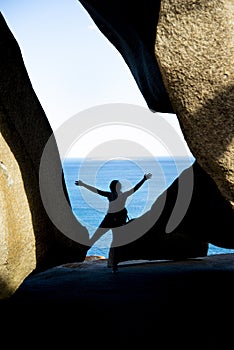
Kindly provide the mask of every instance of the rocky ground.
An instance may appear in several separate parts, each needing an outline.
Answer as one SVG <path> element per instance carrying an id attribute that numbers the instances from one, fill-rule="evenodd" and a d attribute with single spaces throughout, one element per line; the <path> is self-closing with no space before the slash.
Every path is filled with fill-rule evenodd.
<path id="1" fill-rule="evenodd" d="M 110 347 L 123 346 L 137 346 L 146 349 L 150 346 L 156 349 L 168 349 L 175 346 L 186 349 L 229 349 L 233 341 L 233 318 L 234 304 L 233 300 L 234 254 L 225 254 L 185 260 L 186 261 L 133 261 L 119 264 L 118 273 L 113 273 L 111 268 L 107 268 L 107 261 L 99 257 L 89 257 L 82 263 L 74 263 L 58 266 L 36 274 L 29 276 L 10 299 L 2 300 L 0 304 L 2 325 L 2 335 L 6 334 L 3 329 L 11 330 L 12 338 L 8 336 L 8 342 L 13 340 L 15 334 L 21 334 L 16 339 L 24 343 L 29 335 L 37 345 L 46 343 L 48 346 L 65 344 L 68 350 L 76 343 L 76 348 L 80 346 L 106 346 Z"/>

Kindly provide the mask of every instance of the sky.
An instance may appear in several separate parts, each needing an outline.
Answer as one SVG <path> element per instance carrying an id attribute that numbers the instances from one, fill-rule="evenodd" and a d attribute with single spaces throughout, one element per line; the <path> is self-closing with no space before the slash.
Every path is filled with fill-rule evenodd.
<path id="1" fill-rule="evenodd" d="M 115 48 L 98 29 L 87 12 L 77 0 L 0 0 L 2 14 L 18 43 L 34 90 L 46 114 L 52 128 L 55 133 L 71 118 L 90 108 L 101 105 L 120 103 L 140 106 L 148 110 L 146 103 L 138 88 L 134 79 L 128 67 L 120 54 Z M 148 133 L 133 125 L 130 131 L 125 125 L 112 126 L 112 135 L 126 139 L 131 133 L 131 141 L 137 143 L 140 139 L 142 146 L 159 155 L 165 155 L 165 147 L 160 147 L 157 139 L 154 146 Z M 99 146 L 106 132 L 105 127 L 111 127 L 107 125 L 102 128 L 97 120 L 95 133 L 87 131 L 74 142 L 68 151 L 69 156 L 74 157 L 86 156 L 85 145 L 91 149 Z M 185 151 L 190 153 L 183 137 L 176 116 L 172 114 L 158 114 L 171 125 L 184 143 Z"/>

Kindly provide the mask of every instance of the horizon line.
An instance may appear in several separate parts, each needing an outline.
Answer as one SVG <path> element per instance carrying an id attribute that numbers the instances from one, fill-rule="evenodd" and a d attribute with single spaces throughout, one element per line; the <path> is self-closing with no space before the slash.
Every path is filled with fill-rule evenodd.
<path id="1" fill-rule="evenodd" d="M 165 158 L 173 159 L 184 158 L 194 160 L 196 159 L 191 155 L 181 155 L 175 156 L 159 155 L 158 156 L 154 155 L 156 156 L 140 156 L 142 157 L 134 156 L 129 156 L 129 158 L 125 157 L 121 157 L 110 159 L 112 158 L 100 157 L 73 157 L 75 156 L 68 157 L 64 157 L 64 160 L 85 160 L 83 159 L 90 160 L 100 160 L 115 161 L 120 160 L 143 159 L 158 159 Z"/>

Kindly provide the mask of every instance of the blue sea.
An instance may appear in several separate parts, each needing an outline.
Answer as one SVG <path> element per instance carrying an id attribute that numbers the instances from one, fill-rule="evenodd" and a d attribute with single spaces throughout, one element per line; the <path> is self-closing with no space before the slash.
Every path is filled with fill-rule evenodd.
<path id="1" fill-rule="evenodd" d="M 114 159 L 110 160 L 94 159 L 86 159 L 66 158 L 62 164 L 68 192 L 70 199 L 73 212 L 79 222 L 87 228 L 90 236 L 93 234 L 103 218 L 107 210 L 108 202 L 106 198 L 98 195 L 89 191 L 83 187 L 79 187 L 75 185 L 75 181 L 79 179 L 86 183 L 103 190 L 109 190 L 109 184 L 113 179 L 117 179 L 121 182 L 123 191 L 132 187 L 139 182 L 145 173 L 152 173 L 152 178 L 143 184 L 143 186 L 130 197 L 127 206 L 128 214 L 130 219 L 140 216 L 148 210 L 160 194 L 179 176 L 182 171 L 190 166 L 195 160 L 190 157 L 184 157 L 175 159 L 167 157 L 161 157 L 157 158 L 129 159 Z M 111 229 L 93 246 L 88 250 L 87 255 L 96 255 L 108 258 L 109 248 L 112 238 Z M 234 253 L 234 249 L 225 249 L 209 244 L 208 255 Z"/>

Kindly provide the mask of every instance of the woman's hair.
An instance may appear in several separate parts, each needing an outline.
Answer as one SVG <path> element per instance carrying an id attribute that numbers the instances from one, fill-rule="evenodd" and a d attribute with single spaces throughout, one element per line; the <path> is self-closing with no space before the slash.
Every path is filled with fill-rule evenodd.
<path id="1" fill-rule="evenodd" d="M 119 181 L 117 180 L 112 180 L 109 186 L 111 191 L 112 192 L 116 192 L 116 186 L 118 182 L 119 184 Z"/>

